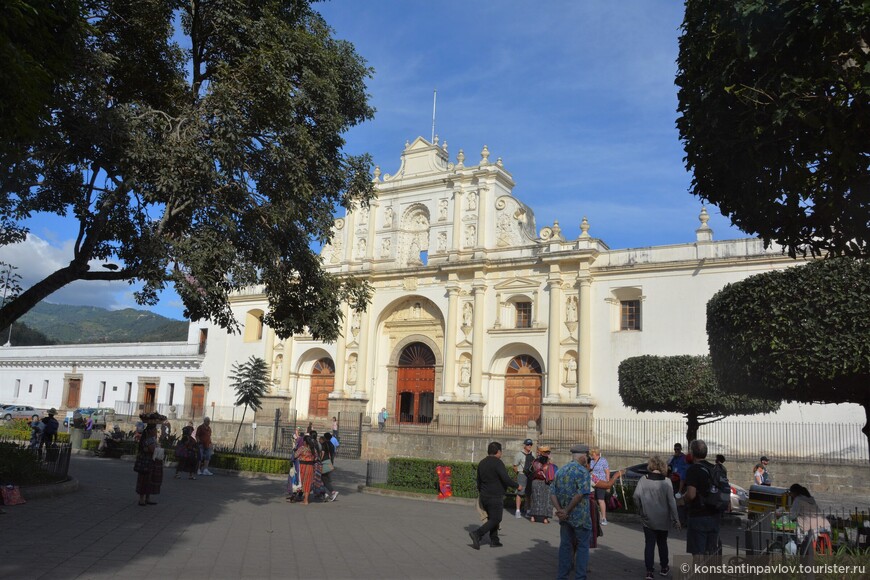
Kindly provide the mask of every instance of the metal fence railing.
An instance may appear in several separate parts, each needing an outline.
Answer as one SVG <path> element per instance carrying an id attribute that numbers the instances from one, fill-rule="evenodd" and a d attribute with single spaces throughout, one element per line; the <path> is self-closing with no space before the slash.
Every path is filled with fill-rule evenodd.
<path id="1" fill-rule="evenodd" d="M 389 462 L 385 461 L 376 461 L 370 460 L 366 462 L 366 486 L 370 486 L 374 484 L 383 484 L 388 481 L 389 469 Z"/>
<path id="2" fill-rule="evenodd" d="M 762 455 L 813 462 L 863 463 L 868 461 L 868 443 L 859 423 L 800 423 L 772 422 L 759 417 L 750 419 L 726 419 L 702 425 L 698 428 L 698 437 L 704 439 L 710 449 L 734 459 L 756 459 Z M 545 417 L 530 430 L 537 432 L 536 443 L 548 445 L 557 451 L 566 451 L 577 442 L 590 443 L 610 452 L 621 452 L 645 455 L 666 452 L 677 442 L 685 443 L 687 426 L 684 420 L 660 419 L 563 417 Z M 392 433 L 408 433 L 432 435 L 479 436 L 507 439 L 524 439 L 529 431 L 528 426 L 506 423 L 505 417 L 439 414 L 429 423 L 407 423 L 389 419 L 385 430 Z"/>
<path id="3" fill-rule="evenodd" d="M 172 419 L 189 419 L 198 424 L 207 415 L 213 420 L 237 421 L 243 417 L 244 406 L 221 406 L 215 405 L 199 406 L 179 404 L 155 403 L 148 403 L 140 401 L 115 401 L 114 406 L 116 415 L 132 418 L 138 417 L 141 413 L 157 412 Z M 250 408 L 244 414 L 246 422 L 253 422 L 254 416 Z"/>
<path id="4" fill-rule="evenodd" d="M 5 460 L 7 467 L 14 463 L 18 465 L 31 463 L 37 470 L 59 477 L 67 477 L 71 453 L 71 445 L 67 443 L 54 443 L 48 446 L 37 449 L 32 449 L 29 442 L 24 440 L 1 438 L 0 445 L 3 449 L 2 454 L 8 454 Z"/>

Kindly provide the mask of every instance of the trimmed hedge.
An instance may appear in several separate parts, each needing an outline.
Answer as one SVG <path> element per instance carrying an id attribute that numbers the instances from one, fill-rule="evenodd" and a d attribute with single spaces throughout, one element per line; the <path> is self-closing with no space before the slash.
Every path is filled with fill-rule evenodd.
<path id="1" fill-rule="evenodd" d="M 290 467 L 290 461 L 287 459 L 263 457 L 250 457 L 234 454 L 215 454 L 211 459 L 209 463 L 209 467 L 241 471 L 248 471 L 260 473 L 275 474 L 285 474 L 289 473 Z M 167 449 L 167 460 L 174 460 L 174 452 L 171 454 L 173 459 L 169 459 L 170 451 Z"/>
<path id="2" fill-rule="evenodd" d="M 389 458 L 387 485 L 395 489 L 436 494 L 438 493 L 438 478 L 435 470 L 437 466 L 449 466 L 453 469 L 451 483 L 453 496 L 457 497 L 474 498 L 478 496 L 476 484 L 477 464 L 469 462 L 443 461 L 427 459 L 407 458 Z"/>
<path id="3" fill-rule="evenodd" d="M 3 426 L 0 426 L 0 439 L 11 439 L 23 441 L 29 441 L 31 436 L 31 431 L 29 427 L 24 429 L 16 428 L 10 425 Z M 56 435 L 56 443 L 69 443 L 69 433 L 58 432 Z"/>

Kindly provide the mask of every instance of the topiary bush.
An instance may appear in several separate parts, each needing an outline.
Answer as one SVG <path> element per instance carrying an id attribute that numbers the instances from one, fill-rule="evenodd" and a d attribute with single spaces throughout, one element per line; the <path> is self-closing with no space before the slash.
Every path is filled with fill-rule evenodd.
<path id="1" fill-rule="evenodd" d="M 284 474 L 289 473 L 290 467 L 290 462 L 288 459 L 265 457 L 249 457 L 236 454 L 215 454 L 209 462 L 209 467 L 234 470 L 239 471 L 248 471 L 260 473 L 275 474 Z M 169 461 L 170 451 L 167 451 L 167 461 Z M 173 460 L 174 460 L 174 451 L 171 452 Z"/>

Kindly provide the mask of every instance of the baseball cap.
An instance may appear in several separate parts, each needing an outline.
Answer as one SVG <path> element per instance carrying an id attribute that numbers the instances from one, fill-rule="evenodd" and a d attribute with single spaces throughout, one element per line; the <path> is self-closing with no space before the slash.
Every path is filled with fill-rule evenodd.
<path id="1" fill-rule="evenodd" d="M 533 445 L 533 441 L 531 439 L 527 439 L 522 443 L 525 445 Z"/>

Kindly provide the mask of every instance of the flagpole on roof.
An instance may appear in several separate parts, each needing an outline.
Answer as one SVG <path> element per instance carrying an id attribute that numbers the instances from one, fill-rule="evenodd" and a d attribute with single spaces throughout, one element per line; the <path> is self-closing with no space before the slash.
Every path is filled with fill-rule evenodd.
<path id="1" fill-rule="evenodd" d="M 437 88 L 433 90 L 433 104 L 432 127 L 432 133 L 430 142 L 434 143 L 435 135 L 435 126 L 436 112 L 437 92 Z"/>

